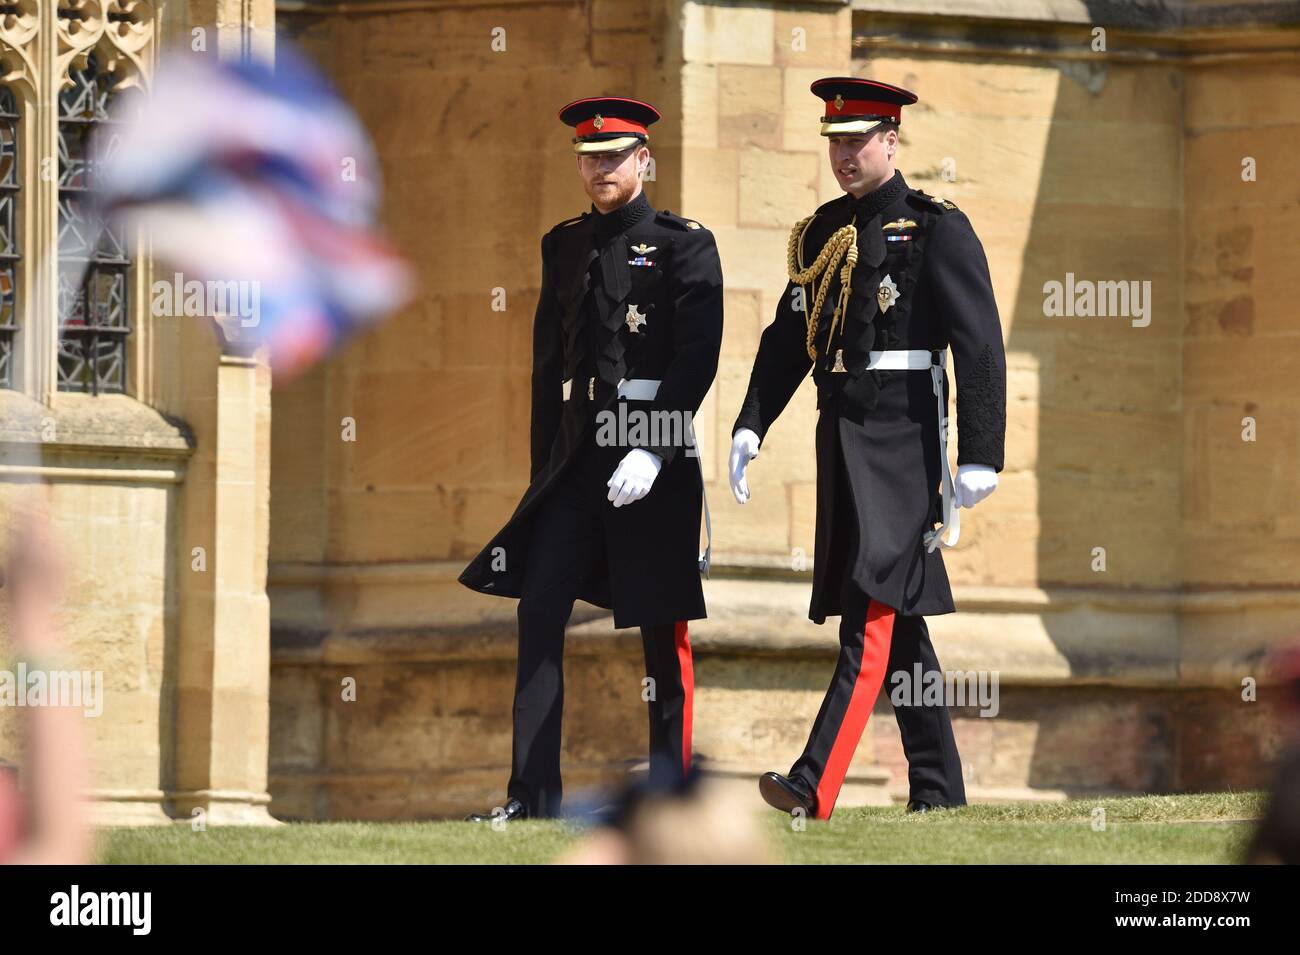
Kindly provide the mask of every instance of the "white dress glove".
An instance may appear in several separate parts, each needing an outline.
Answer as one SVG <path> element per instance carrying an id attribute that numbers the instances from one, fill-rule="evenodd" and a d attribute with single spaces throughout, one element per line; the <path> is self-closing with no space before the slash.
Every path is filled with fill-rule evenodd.
<path id="1" fill-rule="evenodd" d="M 608 499 L 616 507 L 639 500 L 648 493 L 663 464 L 661 457 L 638 447 L 632 450 L 624 457 L 607 483 L 609 488 Z"/>
<path id="2" fill-rule="evenodd" d="M 760 440 L 756 433 L 749 429 L 742 428 L 734 435 L 730 459 L 730 484 L 737 502 L 743 504 L 748 501 L 750 494 L 747 483 L 746 470 L 748 463 L 758 455 Z"/>
<path id="3" fill-rule="evenodd" d="M 994 491 L 998 484 L 998 475 L 992 466 L 979 464 L 964 464 L 959 466 L 955 480 L 955 498 L 957 507 L 971 508 Z"/>

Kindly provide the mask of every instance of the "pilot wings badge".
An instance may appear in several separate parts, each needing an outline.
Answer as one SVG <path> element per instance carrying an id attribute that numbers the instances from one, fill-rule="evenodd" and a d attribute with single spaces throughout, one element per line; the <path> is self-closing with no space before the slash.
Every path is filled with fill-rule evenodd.
<path id="1" fill-rule="evenodd" d="M 646 267 L 654 266 L 655 262 L 647 258 L 648 254 L 657 251 L 657 247 L 641 243 L 642 244 L 630 246 L 631 251 L 636 254 L 634 258 L 628 260 L 629 266 Z"/>

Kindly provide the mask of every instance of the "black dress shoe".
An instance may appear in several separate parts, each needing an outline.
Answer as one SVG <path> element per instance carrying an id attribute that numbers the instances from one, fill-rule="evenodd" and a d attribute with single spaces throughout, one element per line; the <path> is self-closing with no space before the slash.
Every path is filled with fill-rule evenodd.
<path id="1" fill-rule="evenodd" d="M 924 813 L 936 808 L 940 808 L 926 802 L 917 800 L 910 800 L 907 804 L 906 811 L 910 813 Z"/>
<path id="2" fill-rule="evenodd" d="M 803 781 L 796 778 L 792 779 L 775 772 L 767 772 L 761 776 L 759 782 L 760 794 L 770 806 L 789 813 L 801 810 L 808 816 L 814 815 L 816 800 Z"/>
<path id="3" fill-rule="evenodd" d="M 466 821 L 477 822 L 491 822 L 495 819 L 501 819 L 506 822 L 528 818 L 528 812 L 526 806 L 516 798 L 510 797 L 503 806 L 480 812 L 474 812 L 465 817 Z"/>

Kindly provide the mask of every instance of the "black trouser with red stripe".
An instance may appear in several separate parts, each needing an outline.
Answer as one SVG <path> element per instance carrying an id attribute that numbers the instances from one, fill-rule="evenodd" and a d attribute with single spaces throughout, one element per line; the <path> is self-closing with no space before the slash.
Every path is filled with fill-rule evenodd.
<path id="1" fill-rule="evenodd" d="M 644 684 L 643 697 L 648 701 L 649 719 L 649 771 L 652 784 L 658 787 L 668 787 L 683 780 L 691 765 L 694 684 L 693 663 L 687 621 L 680 621 L 674 624 L 641 628 L 648 682 Z"/>
<path id="2" fill-rule="evenodd" d="M 893 609 L 871 598 L 849 580 L 843 589 L 839 655 L 835 671 L 803 753 L 789 774 L 802 780 L 816 796 L 816 818 L 830 818 L 851 761 L 876 700 L 889 675 L 905 672 L 909 690 L 919 667 L 922 675 L 940 670 L 923 617 L 898 615 Z M 960 762 L 947 705 L 913 704 L 910 691 L 893 706 L 909 765 L 909 798 L 941 806 L 964 805 L 966 801 Z"/>
<path id="3" fill-rule="evenodd" d="M 519 635 L 511 775 L 507 793 L 527 805 L 531 818 L 555 816 L 561 812 L 562 788 L 560 767 L 563 700 L 563 655 L 565 630 L 579 592 L 604 561 L 604 532 L 597 508 L 608 505 L 602 478 L 599 485 L 581 470 L 583 463 L 560 481 L 538 508 L 518 610 Z M 650 724 L 650 773 L 653 781 L 668 784 L 681 779 L 690 766 L 693 689 L 693 668 L 687 623 L 683 622 L 641 628 L 648 682 L 642 684 L 642 697 L 648 704 Z"/>

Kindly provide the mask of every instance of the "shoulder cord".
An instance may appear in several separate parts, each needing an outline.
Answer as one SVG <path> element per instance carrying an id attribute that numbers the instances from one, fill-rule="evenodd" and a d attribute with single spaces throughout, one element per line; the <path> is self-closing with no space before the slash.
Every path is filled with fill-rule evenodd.
<path id="1" fill-rule="evenodd" d="M 789 236 L 787 264 L 790 281 L 803 287 L 821 277 L 812 309 L 808 311 L 807 288 L 804 295 L 805 318 L 807 327 L 806 348 L 810 359 L 816 360 L 814 341 L 818 321 L 830 284 L 841 259 L 845 260 L 840 272 L 841 288 L 827 341 L 828 352 L 837 324 L 842 321 L 849 297 L 852 272 L 857 260 L 857 244 L 856 215 L 851 223 L 838 229 L 824 244 L 815 261 L 806 268 L 801 268 L 803 236 L 808 224 L 815 218 L 815 214 L 797 222 Z"/>

